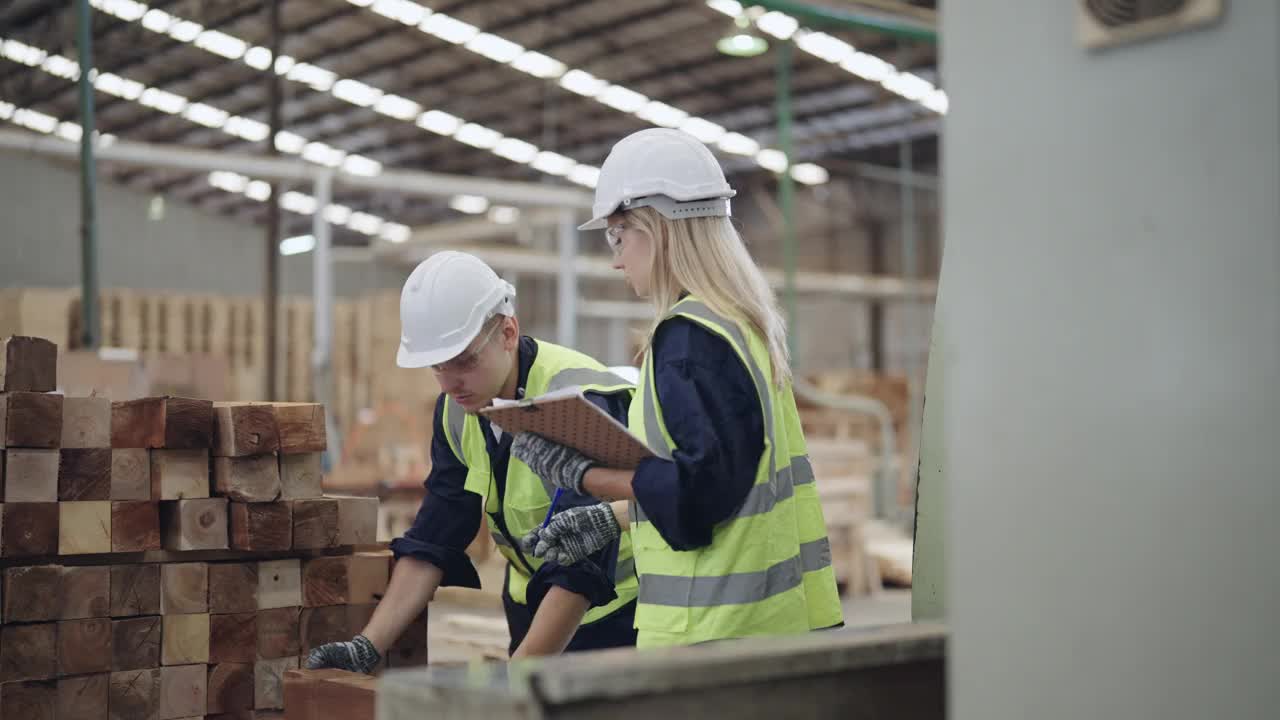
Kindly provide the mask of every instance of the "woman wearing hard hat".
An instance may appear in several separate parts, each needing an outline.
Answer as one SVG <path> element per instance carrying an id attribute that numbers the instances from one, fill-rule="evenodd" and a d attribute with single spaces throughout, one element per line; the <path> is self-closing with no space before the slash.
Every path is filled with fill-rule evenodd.
<path id="1" fill-rule="evenodd" d="M 730 221 L 729 200 L 734 194 L 713 154 L 692 136 L 676 130 L 652 129 L 634 133 L 616 144 L 601 169 L 591 220 L 579 229 L 604 229 L 615 263 L 637 295 L 649 298 L 657 309 L 645 349 L 637 398 L 629 412 L 629 428 L 657 454 L 633 471 L 597 467 L 574 450 L 526 433 L 517 437 L 512 452 L 551 483 L 608 500 L 630 500 L 629 533 L 620 533 L 628 518 L 614 523 L 619 502 L 570 509 L 525 538 L 535 555 L 570 561 L 623 535 L 630 534 L 640 586 L 635 622 L 640 647 L 685 644 L 740 637 L 797 633 L 841 625 L 842 611 L 830 562 L 830 547 L 792 391 L 784 325 L 772 291 Z"/>
<path id="2" fill-rule="evenodd" d="M 496 546 L 509 562 L 503 592 L 513 657 L 556 654 L 562 651 L 635 645 L 633 619 L 637 586 L 628 538 L 600 544 L 568 565 L 549 562 L 522 551 L 517 540 L 545 521 L 555 490 L 509 453 L 513 438 L 474 413 L 498 398 L 517 399 L 571 386 L 582 387 L 588 399 L 624 422 L 634 387 L 592 358 L 569 349 L 522 335 L 514 311 L 515 289 L 478 258 L 461 252 L 440 252 L 416 267 L 403 288 L 400 309 L 402 332 L 397 364 L 406 368 L 431 368 L 444 391 L 437 400 L 427 492 L 413 526 L 390 545 L 397 561 L 386 593 L 364 630 L 352 640 L 319 646 L 308 658 L 308 668 L 334 667 L 370 673 L 387 649 L 426 606 L 439 586 L 480 587 L 479 577 L 465 551 L 477 533 L 483 515 Z M 597 503 L 589 497 L 566 491 L 556 504 L 557 511 Z"/>

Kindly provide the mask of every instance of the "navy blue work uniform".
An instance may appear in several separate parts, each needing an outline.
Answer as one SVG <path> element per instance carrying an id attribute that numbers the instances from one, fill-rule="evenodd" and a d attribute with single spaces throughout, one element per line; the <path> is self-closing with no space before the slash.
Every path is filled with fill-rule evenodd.
<path id="1" fill-rule="evenodd" d="M 426 480 L 426 494 L 411 528 L 389 546 L 397 558 L 407 556 L 431 563 L 443 571 L 441 586 L 480 587 L 480 578 L 465 550 L 478 533 L 483 515 L 482 496 L 464 490 L 468 468 L 451 450 L 442 418 L 446 395 L 441 394 L 436 403 L 431 451 L 432 468 Z M 586 597 L 593 606 L 608 604 L 615 598 L 612 579 L 619 545 L 614 542 L 589 557 L 590 561 L 568 566 L 545 562 L 530 579 L 525 606 L 513 601 L 504 585 L 502 597 L 511 637 L 510 653 L 524 640 L 540 601 L 553 585 Z M 635 646 L 636 636 L 634 625 L 635 602 L 631 602 L 604 618 L 578 628 L 566 651 Z M 486 418 L 480 418 L 499 499 L 504 496 L 512 435 L 504 433 L 498 440 Z M 586 397 L 625 425 L 631 396 L 626 393 L 602 394 L 587 392 Z M 521 396 L 538 349 L 536 340 L 524 335 L 519 341 L 517 385 Z M 565 491 L 556 506 L 557 513 L 571 507 L 596 504 L 598 499 Z"/>

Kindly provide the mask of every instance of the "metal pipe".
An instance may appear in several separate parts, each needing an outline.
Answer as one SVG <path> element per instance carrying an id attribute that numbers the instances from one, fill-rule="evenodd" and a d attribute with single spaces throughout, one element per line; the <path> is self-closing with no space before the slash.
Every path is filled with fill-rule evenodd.
<path id="1" fill-rule="evenodd" d="M 388 191 L 417 196 L 451 197 L 458 194 L 474 194 L 486 196 L 495 204 L 536 205 L 577 209 L 590 209 L 593 198 L 592 194 L 581 190 L 535 183 L 478 178 L 467 176 L 400 170 L 386 170 L 374 177 L 354 175 L 341 170 L 334 170 L 292 158 L 274 158 L 201 150 L 179 146 L 117 140 L 96 148 L 99 160 L 154 167 L 204 171 L 225 170 L 268 180 L 312 181 L 322 173 L 331 173 L 333 184 L 353 188 Z M 75 155 L 75 146 L 57 137 L 24 132 L 0 130 L 0 148 L 46 155 L 71 157 Z"/>
<path id="2" fill-rule="evenodd" d="M 265 347 L 274 350 L 267 354 L 265 365 L 265 396 L 272 401 L 278 399 L 277 378 L 278 353 L 273 351 L 278 347 L 280 260 L 280 210 L 279 201 L 281 187 L 278 181 L 272 180 L 265 241 L 264 316 Z M 278 74 L 271 72 L 268 76 L 268 109 L 269 131 L 266 154 L 272 157 L 279 155 L 274 141 L 281 128 L 281 82 Z M 268 20 L 271 58 L 279 55 L 280 0 L 270 0 Z"/>
<path id="3" fill-rule="evenodd" d="M 81 118 L 81 135 L 79 145 L 80 164 L 81 236 L 81 346 L 90 350 L 96 350 L 100 344 L 99 286 L 98 269 L 98 245 L 96 215 L 96 170 L 94 149 L 95 131 L 94 102 L 92 80 L 92 13 L 87 0 L 78 0 L 76 4 L 78 57 L 80 68 L 78 84 L 79 106 Z"/>
<path id="4" fill-rule="evenodd" d="M 557 342 L 567 347 L 574 347 L 576 343 L 578 288 L 576 266 L 578 235 L 574 214 L 571 210 L 561 210 L 557 231 L 558 255 L 559 262 L 557 288 Z"/>
<path id="5" fill-rule="evenodd" d="M 896 466 L 897 442 L 892 415 L 885 404 L 877 398 L 861 395 L 836 395 L 822 391 L 797 376 L 793 381 L 793 389 L 796 397 L 823 407 L 848 412 L 869 415 L 876 419 L 880 432 L 880 462 L 873 484 L 873 508 L 877 516 L 896 522 Z"/>
<path id="6" fill-rule="evenodd" d="M 409 247 L 383 243 L 378 245 L 379 253 L 385 257 L 393 257 L 408 265 L 415 265 L 436 252 L 447 250 L 458 250 L 476 255 L 497 271 L 512 270 L 533 274 L 557 275 L 562 265 L 558 253 L 504 245 L 441 244 L 428 247 Z M 936 293 L 936 282 L 919 279 L 910 285 L 898 277 L 879 277 L 850 273 L 824 273 L 798 270 L 795 277 L 797 293 L 823 293 L 865 298 L 900 299 L 907 297 L 932 298 Z M 573 259 L 574 272 L 581 278 L 618 280 L 618 271 L 614 270 L 610 260 L 599 256 L 579 256 Z M 784 274 L 778 269 L 763 269 L 765 277 L 776 290 L 783 286 Z"/>
<path id="7" fill-rule="evenodd" d="M 792 46 L 791 41 L 783 41 L 777 50 L 776 85 L 777 128 L 780 150 L 784 156 L 784 166 L 779 181 L 779 203 L 782 214 L 783 247 L 784 255 L 784 302 L 787 325 L 787 342 L 792 364 L 796 363 L 799 330 L 796 294 L 796 242 L 794 200 L 794 180 L 791 175 L 792 137 L 791 76 Z"/>
<path id="8" fill-rule="evenodd" d="M 595 300 L 580 299 L 578 303 L 578 316 L 587 318 L 606 319 L 613 321 L 640 320 L 654 320 L 655 308 L 649 303 L 625 301 Z"/>
<path id="9" fill-rule="evenodd" d="M 911 40 L 937 43 L 937 31 L 930 24 L 917 19 L 852 9 L 838 9 L 790 0 L 747 0 L 746 6 L 758 6 L 788 14 L 800 21 L 816 25 L 872 30 L 883 34 Z"/>
<path id="10" fill-rule="evenodd" d="M 331 410 L 331 358 L 334 292 L 333 287 L 333 269 L 331 253 L 331 228 L 324 216 L 325 212 L 317 212 L 312 216 L 313 234 L 315 244 L 312 259 L 313 281 L 313 347 L 311 358 L 315 401 L 323 404 L 326 419 L 327 439 L 329 443 L 330 457 L 341 457 L 341 447 L 336 444 L 340 436 L 335 427 Z M 314 182 L 314 193 L 318 208 L 326 208 L 332 200 L 332 177 L 328 174 L 321 174 Z"/>

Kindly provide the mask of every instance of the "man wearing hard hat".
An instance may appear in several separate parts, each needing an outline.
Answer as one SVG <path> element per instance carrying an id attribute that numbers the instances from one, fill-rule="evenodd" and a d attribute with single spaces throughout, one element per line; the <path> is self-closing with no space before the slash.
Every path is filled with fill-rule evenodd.
<path id="1" fill-rule="evenodd" d="M 520 399 L 571 386 L 581 387 L 591 401 L 625 423 L 633 387 L 590 356 L 521 334 L 514 310 L 515 289 L 477 257 L 453 251 L 434 254 L 414 270 L 403 287 L 400 312 L 402 329 L 397 365 L 408 368 L 431 368 L 443 391 L 436 403 L 427 492 L 413 526 L 390 546 L 397 560 L 387 591 L 364 630 L 350 641 L 325 644 L 312 652 L 306 665 L 370 673 L 390 646 L 426 606 L 439 586 L 480 587 L 478 574 L 464 551 L 477 533 L 482 515 L 497 546 L 508 562 L 503 594 L 513 657 L 549 655 L 566 651 L 635 645 L 636 632 L 633 627 L 637 585 L 629 539 L 625 536 L 571 567 L 545 561 L 521 550 L 520 539 L 544 522 L 556 490 L 510 453 L 512 438 L 475 413 L 497 398 Z M 599 502 L 577 493 L 564 493 L 556 503 L 555 511 Z"/>

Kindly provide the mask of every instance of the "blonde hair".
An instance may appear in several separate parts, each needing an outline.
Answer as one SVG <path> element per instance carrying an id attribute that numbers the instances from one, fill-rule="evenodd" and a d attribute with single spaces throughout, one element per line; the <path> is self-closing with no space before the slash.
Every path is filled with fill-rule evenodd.
<path id="1" fill-rule="evenodd" d="M 728 217 L 705 217 L 670 220 L 649 206 L 625 212 L 626 219 L 652 239 L 650 297 L 658 313 L 648 332 L 642 352 L 649 350 L 655 332 L 669 309 L 680 300 L 681 294 L 686 292 L 705 302 L 715 313 L 748 326 L 762 337 L 769 353 L 774 384 L 781 386 L 791 377 L 785 322 L 772 289 L 748 252 L 739 234 Z"/>

